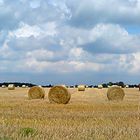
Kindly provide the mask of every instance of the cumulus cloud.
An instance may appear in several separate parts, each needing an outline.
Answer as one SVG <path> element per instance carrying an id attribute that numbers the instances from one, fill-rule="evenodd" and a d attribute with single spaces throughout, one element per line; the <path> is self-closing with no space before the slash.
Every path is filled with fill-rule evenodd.
<path id="1" fill-rule="evenodd" d="M 40 26 L 35 26 L 37 25 L 31 26 L 29 25 L 24 23 L 20 23 L 20 25 L 18 29 L 17 30 L 13 30 L 15 31 L 9 33 L 11 37 L 12 35 L 12 37 L 15 36 L 17 38 L 23 38 L 34 36 L 35 38 L 39 37 L 37 38 L 41 37 L 42 38 L 46 36 L 53 36 L 57 34 L 56 28 L 56 24 L 53 22 L 50 22 L 46 23 L 44 26 L 44 24 Z"/>
<path id="2" fill-rule="evenodd" d="M 139 64 L 140 60 L 139 56 L 140 52 L 140 36 L 138 31 L 137 32 L 131 27 L 136 27 L 139 29 L 140 18 L 139 14 L 140 10 L 140 0 L 108 0 L 107 2 L 104 0 L 97 1 L 93 0 L 81 0 L 83 1 L 75 0 L 64 0 L 60 1 L 56 0 L 30 0 L 32 1 L 24 0 L 16 0 L 13 2 L 9 0 L 0 0 L 0 58 L 1 62 L 0 67 L 0 73 L 6 72 L 9 73 L 23 73 L 26 75 L 30 73 L 43 74 L 51 73 L 52 75 L 57 73 L 70 78 L 69 74 L 74 73 L 75 75 L 78 73 L 92 77 L 92 75 L 111 75 L 115 74 L 138 75 L 140 69 Z M 133 35 L 128 31 L 133 30 Z M 81 75 L 77 76 L 80 80 Z M 104 77 L 105 81 L 108 77 Z"/>
<path id="3" fill-rule="evenodd" d="M 119 26 L 120 25 L 106 24 L 99 24 L 96 26 L 91 30 L 90 31 L 88 41 L 83 43 L 83 48 L 90 52 L 101 53 L 119 53 L 117 54 L 130 53 L 140 51 L 140 46 L 139 48 L 140 41 L 139 39 L 140 37 L 135 35 L 130 35 L 124 28 Z"/>
<path id="4" fill-rule="evenodd" d="M 70 25 L 78 27 L 83 27 L 83 28 L 87 27 L 88 28 L 92 27 L 98 23 L 111 23 L 125 25 L 131 25 L 136 24 L 134 25 L 139 25 L 140 21 L 140 15 L 138 14 L 140 11 L 140 1 L 138 0 L 107 0 L 109 1 L 103 0 L 98 1 L 94 0 L 88 0 L 88 3 L 87 0 L 68 0 L 67 3 L 71 8 L 72 16 L 71 20 L 69 21 Z"/>
<path id="5" fill-rule="evenodd" d="M 54 57 L 54 56 L 53 52 L 42 49 L 38 49 L 40 50 L 35 50 L 27 52 L 27 53 L 26 57 L 29 58 L 37 58 L 35 59 L 41 61 L 45 60 L 43 61 L 47 60 L 48 60 Z"/>
<path id="6" fill-rule="evenodd" d="M 140 69 L 140 52 L 136 53 L 133 54 L 134 59 L 131 61 L 132 65 L 132 66 L 129 70 L 129 71 L 131 74 L 135 74 L 139 73 Z"/>
<path id="7" fill-rule="evenodd" d="M 63 61 L 65 60 L 61 61 L 54 62 L 44 61 L 37 61 L 36 59 L 30 58 L 29 59 L 24 61 L 23 65 L 19 66 L 23 69 L 25 69 L 29 71 L 30 72 L 37 73 L 44 72 L 44 70 L 48 72 L 60 73 L 60 74 L 64 73 L 65 74 L 77 72 L 92 72 L 101 71 L 103 68 L 103 66 L 99 64 L 91 62 L 72 61 Z"/>

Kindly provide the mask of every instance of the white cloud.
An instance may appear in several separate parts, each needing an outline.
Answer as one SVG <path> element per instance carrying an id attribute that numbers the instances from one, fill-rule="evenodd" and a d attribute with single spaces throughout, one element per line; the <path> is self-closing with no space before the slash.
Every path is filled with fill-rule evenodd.
<path id="1" fill-rule="evenodd" d="M 10 32 L 10 36 L 16 36 L 18 38 L 23 37 L 27 37 L 27 38 L 31 36 L 34 36 L 35 38 L 39 37 L 38 38 L 42 37 L 41 38 L 45 36 L 53 36 L 57 34 L 56 27 L 55 23 L 53 22 L 48 22 L 47 24 L 40 26 L 41 27 L 35 25 L 33 26 L 28 25 L 24 23 L 20 23 L 20 25 L 19 29 L 16 30 L 12 32 Z"/>
<path id="2" fill-rule="evenodd" d="M 21 28 L 17 29 L 17 30 L 10 33 L 11 36 L 15 35 L 17 38 L 24 37 L 28 37 L 32 36 L 37 37 L 40 35 L 41 31 L 41 29 L 39 27 L 35 26 L 30 26 L 26 24 L 22 23 L 21 26 Z"/>
<path id="3" fill-rule="evenodd" d="M 79 72 L 83 71 L 84 72 L 91 71 L 89 72 L 94 71 L 94 72 L 102 70 L 104 67 L 103 65 L 95 63 L 89 62 L 72 61 L 60 61 L 56 62 L 42 61 L 37 61 L 37 60 L 33 58 L 28 58 L 30 59 L 26 59 L 24 63 L 20 66 L 21 70 L 27 69 L 25 70 L 32 71 L 34 73 L 43 72 L 48 71 L 46 72 L 62 73 L 66 73 Z"/>
<path id="4" fill-rule="evenodd" d="M 140 37 L 138 36 L 129 34 L 124 28 L 118 25 L 110 24 L 97 24 L 94 28 L 89 31 L 89 34 L 87 38 L 85 39 L 86 38 L 81 39 L 84 46 L 85 46 L 84 49 L 90 52 L 104 53 L 113 53 L 120 54 L 127 53 L 131 53 L 135 52 L 140 51 L 139 45 L 140 43 Z"/>
<path id="5" fill-rule="evenodd" d="M 88 3 L 87 0 L 69 0 L 66 2 L 68 6 L 72 8 L 71 13 L 72 11 L 72 17 L 69 23 L 73 26 L 80 27 L 84 27 L 82 28 L 88 27 L 88 28 L 99 23 L 115 23 L 123 25 L 125 24 L 130 25 L 136 24 L 139 25 L 140 21 L 140 14 L 139 16 L 140 8 L 139 0 L 129 1 L 131 0 L 107 0 L 109 1 L 103 0 L 98 1 L 92 0 L 88 0 Z"/>
<path id="6" fill-rule="evenodd" d="M 5 41 L 3 45 L 0 49 L 0 58 L 3 59 L 10 59 L 10 57 L 12 57 L 12 56 L 14 53 L 9 47 L 7 44 L 7 41 Z M 11 59 L 12 59 L 12 58 L 11 58 Z"/>
<path id="7" fill-rule="evenodd" d="M 40 0 L 31 0 L 30 3 L 31 8 L 36 8 L 40 7 Z"/>
<path id="8" fill-rule="evenodd" d="M 131 69 L 128 70 L 129 72 L 135 75 L 135 74 L 139 74 L 140 70 L 140 52 L 136 53 L 134 53 L 133 56 L 134 58 L 131 63 L 132 63 L 132 65 Z"/>
<path id="9" fill-rule="evenodd" d="M 85 55 L 85 53 L 82 48 L 72 48 L 69 53 L 70 60 L 71 59 L 77 60 L 83 58 L 83 55 Z"/>
<path id="10" fill-rule="evenodd" d="M 139 14 L 140 10 L 140 0 L 108 0 L 110 1 L 102 0 L 98 1 L 92 0 L 81 0 L 83 1 L 75 0 L 64 0 L 60 1 L 56 0 L 50 0 L 46 1 L 42 0 L 30 0 L 32 1 L 25 0 L 15 1 L 13 2 L 9 0 L 4 1 L 0 0 L 0 21 L 1 19 L 0 28 L 0 58 L 1 62 L 0 67 L 1 72 L 12 72 L 22 72 L 26 73 L 30 72 L 41 73 L 50 73 L 48 72 L 65 74 L 69 75 L 69 73 L 92 73 L 96 74 L 114 73 L 121 74 L 126 73 L 138 75 L 140 69 L 139 64 L 140 66 L 140 45 L 140 37 L 139 33 L 135 34 L 135 28 L 133 34 L 131 34 L 125 29 L 131 28 L 137 25 L 139 30 L 140 16 Z"/>
<path id="11" fill-rule="evenodd" d="M 45 60 L 49 60 L 53 58 L 54 57 L 54 53 L 50 51 L 42 49 L 38 49 L 40 50 L 35 50 L 28 52 L 27 51 L 26 57 L 29 58 L 35 58 L 37 60 L 41 61 Z"/>

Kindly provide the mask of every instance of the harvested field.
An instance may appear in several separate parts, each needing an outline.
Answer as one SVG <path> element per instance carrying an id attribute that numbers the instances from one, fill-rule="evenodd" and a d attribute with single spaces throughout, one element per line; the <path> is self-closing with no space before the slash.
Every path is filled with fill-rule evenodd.
<path id="1" fill-rule="evenodd" d="M 13 140 L 17 139 L 22 140 L 60 140 L 116 140 L 140 140 L 140 93 L 137 88 L 131 89 L 128 88 L 124 89 L 125 93 L 124 101 L 108 101 L 106 93 L 107 93 L 107 89 L 94 89 L 86 88 L 85 92 L 80 92 L 76 89 L 69 89 L 71 94 L 71 98 L 70 102 L 66 105 L 60 104 L 50 104 L 46 94 L 44 100 L 34 99 L 36 100 L 28 100 L 28 92 L 29 88 L 17 88 L 14 90 L 9 90 L 6 88 L 0 88 L 0 139 L 4 139 Z M 45 88 L 45 93 L 48 94 L 49 90 L 48 88 Z"/>

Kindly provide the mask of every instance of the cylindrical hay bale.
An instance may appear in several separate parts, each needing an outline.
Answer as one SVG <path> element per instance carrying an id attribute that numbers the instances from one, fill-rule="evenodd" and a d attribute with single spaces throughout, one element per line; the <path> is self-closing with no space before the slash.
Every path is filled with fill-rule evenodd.
<path id="1" fill-rule="evenodd" d="M 60 86 L 67 88 L 67 86 L 63 84 L 61 85 Z"/>
<path id="2" fill-rule="evenodd" d="M 85 85 L 79 85 L 78 87 L 78 91 L 85 91 Z"/>
<path id="3" fill-rule="evenodd" d="M 26 88 L 26 85 L 22 85 L 22 88 Z"/>
<path id="4" fill-rule="evenodd" d="M 28 92 L 28 95 L 29 99 L 43 99 L 45 96 L 45 91 L 42 87 L 34 86 L 35 87 L 31 87 Z"/>
<path id="5" fill-rule="evenodd" d="M 107 87 L 109 88 L 112 87 L 108 85 Z"/>
<path id="6" fill-rule="evenodd" d="M 98 85 L 98 89 L 102 89 L 104 87 L 102 85 Z"/>
<path id="7" fill-rule="evenodd" d="M 121 86 L 115 85 L 110 86 L 113 87 L 119 87 Z"/>
<path id="8" fill-rule="evenodd" d="M 5 88 L 6 88 L 6 85 L 3 85 L 0 87 Z"/>
<path id="9" fill-rule="evenodd" d="M 67 104 L 70 100 L 71 96 L 71 95 L 68 90 L 68 89 L 62 86 L 55 86 L 53 87 L 49 90 L 48 96 L 50 103 Z"/>
<path id="10" fill-rule="evenodd" d="M 123 100 L 123 99 L 125 95 L 124 90 L 122 88 L 115 86 L 117 87 L 110 87 L 107 92 L 107 96 L 108 100 Z"/>
<path id="11" fill-rule="evenodd" d="M 13 84 L 9 84 L 8 86 L 8 90 L 15 90 L 15 85 Z"/>

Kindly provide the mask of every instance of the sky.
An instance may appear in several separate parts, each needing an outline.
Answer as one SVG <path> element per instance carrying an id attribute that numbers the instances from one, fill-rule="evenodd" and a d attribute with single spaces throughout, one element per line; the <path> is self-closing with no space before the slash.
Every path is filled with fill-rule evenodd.
<path id="1" fill-rule="evenodd" d="M 29 82 L 37 84 L 99 84 L 101 83 L 122 81 L 129 84 L 136 84 L 140 82 L 139 78 L 140 76 L 140 0 L 64 0 L 0 0 L 0 82 Z"/>

